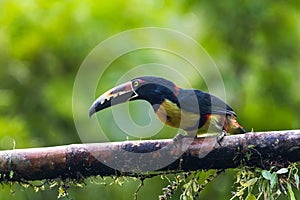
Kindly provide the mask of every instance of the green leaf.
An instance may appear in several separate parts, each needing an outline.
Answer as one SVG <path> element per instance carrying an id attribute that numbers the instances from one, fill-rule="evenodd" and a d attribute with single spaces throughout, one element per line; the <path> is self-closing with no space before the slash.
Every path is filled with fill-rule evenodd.
<path id="1" fill-rule="evenodd" d="M 51 182 L 49 186 L 50 188 L 51 189 L 59 184 L 58 183 L 57 181 L 52 181 L 54 182 Z"/>
<path id="2" fill-rule="evenodd" d="M 61 186 L 60 186 L 58 190 L 58 196 L 57 197 L 58 199 L 66 196 L 67 194 L 65 189 Z"/>
<path id="3" fill-rule="evenodd" d="M 183 200 L 188 200 L 188 197 L 184 195 L 183 195 L 179 198 Z"/>
<path id="4" fill-rule="evenodd" d="M 10 179 L 12 179 L 14 174 L 14 171 L 11 170 L 9 176 Z"/>
<path id="5" fill-rule="evenodd" d="M 281 190 L 279 189 L 276 191 L 276 195 L 279 196 L 282 194 Z"/>
<path id="6" fill-rule="evenodd" d="M 276 171 L 275 173 L 274 171 L 271 175 L 270 185 L 271 189 L 278 183 L 278 179 Z"/>
<path id="7" fill-rule="evenodd" d="M 295 183 L 296 185 L 296 187 L 299 191 L 299 175 L 298 174 L 294 174 Z"/>
<path id="8" fill-rule="evenodd" d="M 280 174 L 284 174 L 288 172 L 288 169 L 286 168 L 282 168 L 280 169 L 275 173 Z"/>
<path id="9" fill-rule="evenodd" d="M 238 197 L 245 195 L 244 194 L 244 190 L 240 190 L 236 192 L 235 196 Z"/>
<path id="10" fill-rule="evenodd" d="M 241 185 L 244 187 L 248 187 L 254 185 L 258 179 L 259 178 L 254 177 L 256 178 L 253 178 L 244 183 L 241 182 Z"/>
<path id="11" fill-rule="evenodd" d="M 287 187 L 289 196 L 290 196 L 290 200 L 296 200 L 295 195 L 294 197 L 294 193 L 290 184 L 291 183 L 287 183 Z"/>
<path id="12" fill-rule="evenodd" d="M 249 193 L 246 198 L 245 200 L 256 200 L 256 197 L 251 193 Z"/>
<path id="13" fill-rule="evenodd" d="M 193 191 L 197 191 L 198 187 L 198 186 L 194 181 L 192 184 L 192 189 Z"/>
<path id="14" fill-rule="evenodd" d="M 265 179 L 270 180 L 271 180 L 272 176 L 272 175 L 269 171 L 265 170 L 262 170 L 262 175 Z"/>

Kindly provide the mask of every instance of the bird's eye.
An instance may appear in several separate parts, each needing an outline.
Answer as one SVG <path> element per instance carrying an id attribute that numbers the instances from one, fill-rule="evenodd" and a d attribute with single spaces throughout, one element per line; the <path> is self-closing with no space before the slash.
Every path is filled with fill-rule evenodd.
<path id="1" fill-rule="evenodd" d="M 139 83 L 138 81 L 134 81 L 133 85 L 135 86 L 133 87 L 136 87 L 140 84 Z"/>

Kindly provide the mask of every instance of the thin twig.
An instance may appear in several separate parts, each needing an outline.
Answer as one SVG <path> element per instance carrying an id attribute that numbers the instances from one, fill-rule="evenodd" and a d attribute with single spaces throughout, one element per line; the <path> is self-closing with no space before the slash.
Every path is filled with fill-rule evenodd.
<path id="1" fill-rule="evenodd" d="M 141 186 L 144 186 L 144 182 L 145 178 L 143 177 L 140 178 L 140 183 L 136 190 L 134 194 L 134 200 L 138 200 L 138 194 L 139 190 L 143 187 Z"/>

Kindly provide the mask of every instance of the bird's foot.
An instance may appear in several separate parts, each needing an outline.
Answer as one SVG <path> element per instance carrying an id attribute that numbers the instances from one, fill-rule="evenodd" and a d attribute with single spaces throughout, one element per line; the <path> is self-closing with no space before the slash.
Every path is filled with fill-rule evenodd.
<path id="1" fill-rule="evenodd" d="M 222 131 L 217 137 L 217 141 L 220 146 L 221 146 L 221 141 L 223 140 L 224 136 L 228 135 L 226 134 L 228 133 L 224 130 L 222 130 Z"/>

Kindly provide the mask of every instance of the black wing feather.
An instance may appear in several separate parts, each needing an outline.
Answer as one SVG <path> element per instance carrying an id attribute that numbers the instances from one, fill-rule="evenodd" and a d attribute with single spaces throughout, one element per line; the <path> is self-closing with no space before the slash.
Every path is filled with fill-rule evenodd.
<path id="1" fill-rule="evenodd" d="M 178 95 L 177 96 L 179 104 L 180 107 L 185 110 L 194 113 L 203 115 L 208 114 L 215 114 L 232 115 L 236 116 L 236 114 L 230 106 L 223 101 L 217 97 L 208 93 L 197 90 L 193 90 L 181 89 Z"/>

